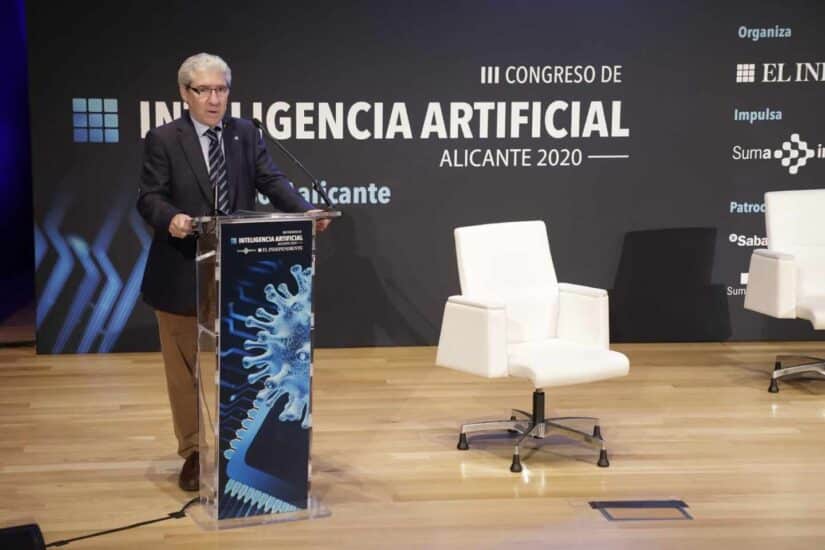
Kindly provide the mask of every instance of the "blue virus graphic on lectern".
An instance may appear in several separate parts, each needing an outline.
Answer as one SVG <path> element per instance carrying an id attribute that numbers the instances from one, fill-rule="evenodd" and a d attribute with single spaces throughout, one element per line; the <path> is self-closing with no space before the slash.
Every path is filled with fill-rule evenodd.
<path id="1" fill-rule="evenodd" d="M 223 492 L 232 499 L 223 501 L 221 517 L 239 517 L 252 514 L 292 512 L 306 507 L 306 494 L 301 492 L 302 483 L 295 483 L 299 479 L 306 479 L 306 459 L 283 447 L 277 460 L 262 456 L 256 446 L 271 444 L 274 426 L 281 424 L 296 437 L 295 429 L 304 434 L 311 426 L 310 395 L 311 337 L 311 290 L 312 268 L 294 264 L 289 270 L 298 289 L 293 295 L 286 283 L 275 285 L 269 283 L 264 288 L 264 297 L 271 306 L 258 307 L 253 314 L 241 319 L 247 328 L 257 329 L 256 337 L 243 340 L 243 349 L 253 353 L 242 358 L 240 366 L 246 371 L 246 384 L 258 391 L 223 455 L 227 461 L 227 481 Z M 286 465 L 294 463 L 303 465 L 297 470 Z"/>
<path id="2" fill-rule="evenodd" d="M 246 326 L 259 329 L 256 340 L 248 339 L 244 341 L 244 350 L 261 350 L 261 354 L 244 357 L 241 362 L 244 368 L 251 371 L 248 377 L 249 384 L 255 384 L 263 380 L 263 387 L 257 394 L 247 415 L 225 455 L 227 459 L 231 458 L 240 445 L 253 439 L 263 420 L 279 398 L 286 395 L 287 402 L 279 416 L 280 421 L 300 421 L 303 428 L 308 429 L 311 425 L 311 415 L 309 407 L 309 393 L 311 354 L 310 344 L 311 314 L 310 301 L 312 269 L 293 264 L 290 271 L 296 282 L 298 289 L 296 294 L 292 294 L 283 282 L 276 287 L 269 283 L 264 290 L 266 300 L 274 305 L 276 312 L 272 313 L 261 307 L 245 319 Z"/>

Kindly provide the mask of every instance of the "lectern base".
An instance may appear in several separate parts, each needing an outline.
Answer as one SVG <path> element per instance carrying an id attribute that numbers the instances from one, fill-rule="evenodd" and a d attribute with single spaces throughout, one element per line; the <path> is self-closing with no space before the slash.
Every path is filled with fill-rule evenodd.
<path id="1" fill-rule="evenodd" d="M 330 516 L 332 512 L 317 498 L 311 495 L 308 500 L 308 507 L 302 510 L 291 512 L 265 514 L 239 518 L 232 518 L 220 520 L 215 519 L 217 515 L 213 507 L 202 499 L 200 503 L 194 505 L 187 510 L 187 515 L 204 530 L 218 530 L 282 522 L 318 519 Z"/>

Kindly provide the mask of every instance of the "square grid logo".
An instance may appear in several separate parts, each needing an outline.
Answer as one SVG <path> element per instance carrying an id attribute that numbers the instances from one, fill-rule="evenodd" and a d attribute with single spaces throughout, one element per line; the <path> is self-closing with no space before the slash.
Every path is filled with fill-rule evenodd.
<path id="1" fill-rule="evenodd" d="M 751 83 L 755 82 L 755 78 L 756 68 L 755 64 L 737 64 L 736 69 L 736 83 Z"/>
<path id="2" fill-rule="evenodd" d="M 73 141 L 77 143 L 117 143 L 119 139 L 119 128 L 118 105 L 117 99 L 85 98 L 72 98 L 73 131 Z"/>

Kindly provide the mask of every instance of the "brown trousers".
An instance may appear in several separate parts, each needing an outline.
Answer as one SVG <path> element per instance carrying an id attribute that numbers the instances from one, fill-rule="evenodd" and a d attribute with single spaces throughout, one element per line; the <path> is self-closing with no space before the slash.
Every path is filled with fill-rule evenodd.
<path id="1" fill-rule="evenodd" d="M 156 310 L 162 355 L 164 362 L 169 400 L 170 400 L 175 435 L 178 441 L 178 454 L 184 459 L 198 450 L 198 406 L 196 368 L 197 344 L 197 318 L 193 316 L 184 316 Z"/>

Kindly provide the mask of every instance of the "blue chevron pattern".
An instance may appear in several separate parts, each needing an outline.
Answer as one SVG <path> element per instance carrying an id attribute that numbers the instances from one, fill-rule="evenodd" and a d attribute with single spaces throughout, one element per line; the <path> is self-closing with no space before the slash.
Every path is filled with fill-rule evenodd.
<path id="1" fill-rule="evenodd" d="M 55 206 L 46 216 L 44 222 L 44 231 L 58 258 L 50 273 L 47 281 L 38 299 L 36 315 L 37 327 L 40 327 L 56 301 L 68 279 L 74 265 L 74 259 L 67 243 L 59 229 L 68 207 L 68 197 L 62 196 L 57 199 Z"/>
<path id="2" fill-rule="evenodd" d="M 39 268 L 42 261 L 45 256 L 48 249 L 48 244 L 42 230 L 35 223 L 34 230 L 35 261 L 35 269 Z"/>
<path id="3" fill-rule="evenodd" d="M 81 319 L 83 311 L 89 304 L 92 296 L 101 278 L 100 271 L 90 256 L 88 244 L 79 237 L 75 236 L 69 236 L 68 241 L 77 258 L 85 271 L 85 275 L 71 305 L 65 321 L 52 348 L 52 353 L 61 353 L 69 337 Z"/>
<path id="4" fill-rule="evenodd" d="M 141 245 L 141 255 L 133 266 L 121 295 L 123 298 L 117 301 L 98 351 L 104 353 L 111 351 L 128 320 L 140 291 L 140 287 L 151 239 L 143 221 L 137 211 L 133 209 L 129 216 L 129 226 L 134 233 Z"/>
<path id="5" fill-rule="evenodd" d="M 77 350 L 80 354 L 89 352 L 93 343 L 101 333 L 105 322 L 123 285 L 121 278 L 109 259 L 107 253 L 110 244 L 123 213 L 121 208 L 112 208 L 107 216 L 101 229 L 98 234 L 92 247 L 94 258 L 105 274 L 106 282 L 99 296 L 91 318 L 87 324 L 86 329 Z"/>
<path id="6" fill-rule="evenodd" d="M 38 342 L 40 349 L 49 349 L 53 353 L 71 353 L 108 352 L 115 348 L 139 297 L 139 289 L 151 239 L 146 227 L 134 207 L 133 193 L 125 193 L 115 200 L 103 222 L 95 231 L 92 240 L 67 232 L 62 226 L 71 202 L 67 194 L 57 197 L 43 219 L 42 228 L 36 225 L 34 229 L 36 267 L 39 280 L 46 280 L 40 291 L 37 306 L 38 337 L 42 336 L 40 329 L 47 322 L 60 327 L 54 342 Z M 110 249 L 116 236 L 121 239 L 130 235 L 138 242 L 140 252 L 128 269 L 124 279 L 112 259 Z M 65 301 L 67 293 L 71 293 L 70 305 L 58 320 L 54 318 L 58 311 L 54 306 L 60 300 Z"/>

